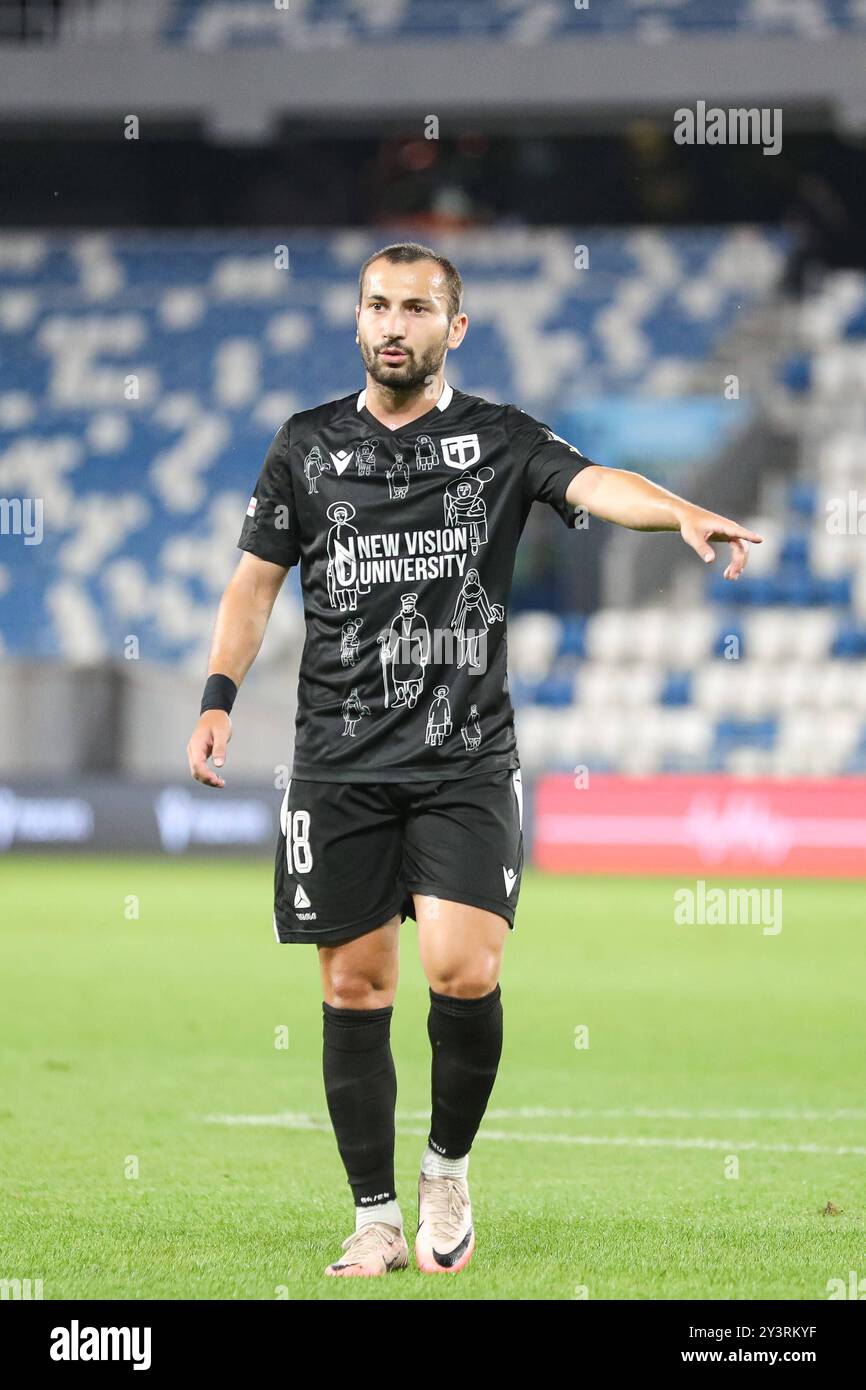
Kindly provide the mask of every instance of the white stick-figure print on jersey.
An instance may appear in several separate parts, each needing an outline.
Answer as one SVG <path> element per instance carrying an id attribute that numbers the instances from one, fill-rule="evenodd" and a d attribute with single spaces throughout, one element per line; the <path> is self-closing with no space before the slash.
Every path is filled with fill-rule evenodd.
<path id="1" fill-rule="evenodd" d="M 340 501 L 328 506 L 326 516 L 334 523 L 327 534 L 327 592 L 332 607 L 338 607 L 341 611 L 356 610 L 359 592 L 368 593 L 370 589 L 359 589 L 358 565 L 354 543 L 359 531 L 350 521 L 355 515 L 355 508 L 351 503 Z"/>
<path id="2" fill-rule="evenodd" d="M 362 477 L 373 475 L 376 469 L 376 450 L 380 445 L 380 440 L 375 437 L 361 442 L 356 448 L 355 453 L 358 474 Z"/>
<path id="3" fill-rule="evenodd" d="M 477 706 L 473 704 L 470 709 L 469 713 L 461 728 L 461 734 L 467 751 L 475 751 L 479 748 L 481 740 L 481 731 Z"/>
<path id="4" fill-rule="evenodd" d="M 357 661 L 359 650 L 358 634 L 363 623 L 362 618 L 348 619 L 343 625 L 341 631 L 340 657 L 342 665 L 347 666 L 354 665 Z"/>
<path id="5" fill-rule="evenodd" d="M 369 706 L 361 702 L 357 687 L 354 687 L 349 695 L 343 703 L 342 712 L 345 723 L 343 735 L 354 736 L 357 722 L 362 718 L 370 715 L 371 711 Z"/>
<path id="6" fill-rule="evenodd" d="M 390 486 L 390 495 L 392 499 L 402 499 L 407 496 L 409 481 L 409 471 L 408 466 L 403 459 L 402 454 L 398 453 L 394 462 L 388 470 L 386 475 Z"/>
<path id="7" fill-rule="evenodd" d="M 243 520 L 240 547 L 286 570 L 298 566 L 305 630 L 298 680 L 292 772 L 297 779 L 318 782 L 407 784 L 517 769 L 519 763 L 507 674 L 506 617 L 519 541 L 534 502 L 546 503 L 570 529 L 567 544 L 581 545 L 577 514 L 565 496 L 574 476 L 592 463 L 544 424 L 512 406 L 492 403 L 444 385 L 438 400 L 410 423 L 391 429 L 367 410 L 365 390 L 295 413 L 275 434 L 252 493 L 257 505 Z"/>
<path id="8" fill-rule="evenodd" d="M 448 699 L 449 686 L 444 685 L 435 686 L 433 693 L 434 698 L 429 709 L 426 728 L 425 739 L 430 746 L 441 746 L 445 739 L 452 733 L 452 724 L 450 706 Z"/>
<path id="9" fill-rule="evenodd" d="M 447 526 L 464 526 L 468 529 L 471 554 L 476 555 L 481 545 L 487 542 L 487 532 L 486 505 L 482 496 L 483 485 L 495 476 L 494 469 L 484 466 L 474 474 L 466 474 L 451 482 L 446 488 L 444 496 L 444 518 Z"/>
<path id="10" fill-rule="evenodd" d="M 431 470 L 439 461 L 434 442 L 429 435 L 420 435 L 416 441 L 415 447 L 416 467 L 419 472 Z"/>
<path id="11" fill-rule="evenodd" d="M 424 615 L 417 611 L 417 593 L 401 594 L 401 611 L 392 621 L 387 634 L 382 634 L 379 638 L 384 691 L 385 708 L 403 705 L 414 708 L 422 688 L 425 672 L 431 656 L 431 642 L 429 626 Z"/>
<path id="12" fill-rule="evenodd" d="M 474 668 L 480 667 L 479 654 L 479 639 L 489 631 L 488 624 L 500 621 L 505 614 L 501 604 L 491 604 L 485 590 L 481 584 L 478 569 L 472 568 L 467 572 L 456 603 L 450 626 L 457 636 L 460 650 L 458 668 L 468 663 Z"/>
<path id="13" fill-rule="evenodd" d="M 327 463 L 324 461 L 318 445 L 314 445 L 304 459 L 304 469 L 308 484 L 308 490 L 310 494 L 318 492 L 317 481 L 324 469 L 328 467 Z"/>

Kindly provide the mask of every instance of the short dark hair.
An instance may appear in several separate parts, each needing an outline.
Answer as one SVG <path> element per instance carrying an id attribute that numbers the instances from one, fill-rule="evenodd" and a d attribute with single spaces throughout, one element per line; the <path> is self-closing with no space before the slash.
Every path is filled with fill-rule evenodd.
<path id="1" fill-rule="evenodd" d="M 452 319 L 461 312 L 463 297 L 463 283 L 461 275 L 451 260 L 427 246 L 413 242 L 391 244 L 378 250 L 366 259 L 361 268 L 359 276 L 358 295 L 360 304 L 363 294 L 364 276 L 369 266 L 379 258 L 386 258 L 391 264 L 404 263 L 411 263 L 428 258 L 438 264 L 444 273 L 449 315 Z"/>

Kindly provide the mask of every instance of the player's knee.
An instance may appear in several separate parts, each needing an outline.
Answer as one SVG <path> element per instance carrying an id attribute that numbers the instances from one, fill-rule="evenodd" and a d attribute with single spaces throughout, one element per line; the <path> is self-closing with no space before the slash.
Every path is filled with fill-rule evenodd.
<path id="1" fill-rule="evenodd" d="M 336 1008 L 361 1009 L 365 1010 L 383 1008 L 393 1003 L 394 995 L 393 983 L 385 974 L 376 972 L 372 976 L 348 970 L 339 969 L 331 972 L 325 982 L 324 994 L 327 1003 Z"/>
<path id="2" fill-rule="evenodd" d="M 322 973 L 325 999 L 334 1007 L 364 1009 L 384 1008 L 393 1003 L 396 988 L 397 964 L 390 952 L 383 952 L 367 958 L 358 959 L 348 955 L 343 958 L 337 953 L 334 959 L 323 963 Z"/>
<path id="3" fill-rule="evenodd" d="M 455 965 L 452 969 L 442 965 L 436 970 L 428 972 L 428 981 L 434 992 L 454 998 L 481 998 L 495 989 L 499 975 L 499 962 L 497 958 L 486 961 L 474 962 L 470 965 Z"/>

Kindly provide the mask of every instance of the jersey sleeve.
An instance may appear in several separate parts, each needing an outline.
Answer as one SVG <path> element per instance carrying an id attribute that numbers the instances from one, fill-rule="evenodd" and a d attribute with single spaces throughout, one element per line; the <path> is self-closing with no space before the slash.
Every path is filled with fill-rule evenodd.
<path id="1" fill-rule="evenodd" d="M 249 503 L 237 546 L 265 560 L 289 569 L 299 562 L 300 555 L 297 516 L 289 469 L 289 422 L 286 422 L 277 432 L 268 450 L 252 496 Z"/>
<path id="2" fill-rule="evenodd" d="M 567 526 L 574 527 L 577 521 L 577 511 L 566 499 L 565 494 L 574 476 L 587 466 L 594 466 L 594 461 L 584 455 L 575 447 L 557 435 L 546 425 L 514 406 L 509 406 L 507 418 L 510 442 L 522 470 L 524 495 L 528 504 L 538 501 L 547 503 L 557 512 Z"/>

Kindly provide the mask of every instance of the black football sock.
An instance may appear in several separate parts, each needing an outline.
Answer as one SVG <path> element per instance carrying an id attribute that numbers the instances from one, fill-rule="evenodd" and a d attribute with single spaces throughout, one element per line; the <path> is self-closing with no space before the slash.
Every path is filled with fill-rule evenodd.
<path id="1" fill-rule="evenodd" d="M 503 1014 L 498 983 L 492 992 L 480 998 L 470 999 L 451 997 L 429 990 L 431 1003 L 428 1018 L 428 1033 L 432 1047 L 432 1119 L 428 1142 L 431 1149 L 447 1158 L 459 1158 L 468 1154 L 482 1120 L 496 1077 L 503 1042 Z"/>
<path id="2" fill-rule="evenodd" d="M 395 1200 L 394 1155 L 395 1137 L 396 1073 L 390 1046 L 390 1025 L 393 1007 L 368 1010 L 336 1008 L 323 1001 L 323 1071 L 327 1104 L 341 1156 L 357 1208 Z"/>

